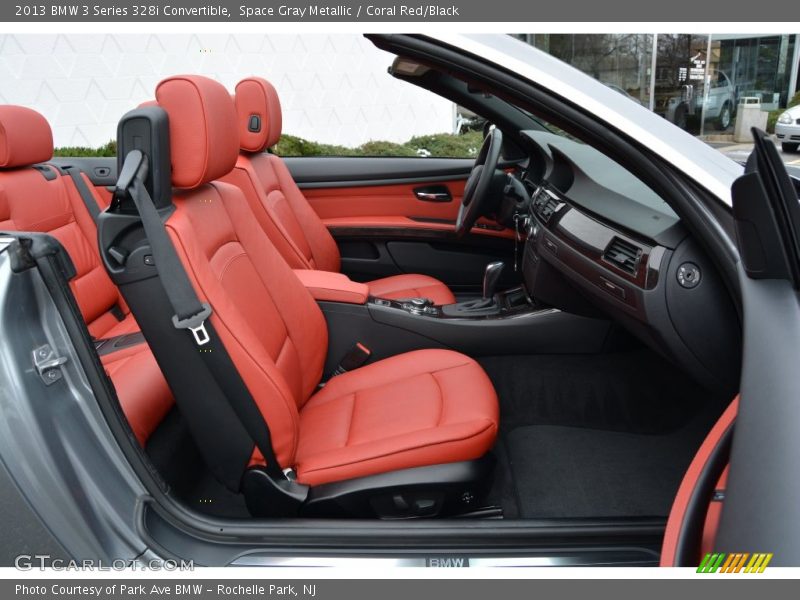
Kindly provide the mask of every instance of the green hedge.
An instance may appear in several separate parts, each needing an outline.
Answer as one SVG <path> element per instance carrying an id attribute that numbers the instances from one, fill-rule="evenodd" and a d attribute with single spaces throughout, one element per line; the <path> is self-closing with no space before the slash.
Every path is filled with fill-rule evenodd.
<path id="1" fill-rule="evenodd" d="M 448 134 L 444 133 L 414 137 L 404 143 L 399 143 L 377 140 L 367 142 L 355 148 L 319 143 L 295 136 L 283 134 L 273 150 L 277 155 L 285 157 L 308 156 L 379 156 L 412 157 L 421 156 L 467 158 L 474 158 L 482 143 L 482 132 L 470 131 L 463 134 Z M 60 147 L 55 149 L 54 156 L 69 157 L 116 157 L 116 141 L 110 141 L 99 148 L 79 147 Z"/>
<path id="2" fill-rule="evenodd" d="M 56 157 L 69 157 L 73 158 L 82 157 L 115 157 L 117 153 L 117 144 L 115 140 L 111 140 L 100 147 L 95 148 L 79 146 L 61 147 L 55 148 L 53 155 Z"/>
<path id="3" fill-rule="evenodd" d="M 405 143 L 398 143 L 381 140 L 373 140 L 353 148 L 315 142 L 291 135 L 282 135 L 273 150 L 277 155 L 285 157 L 296 156 L 404 156 L 409 157 L 422 156 L 468 158 L 475 157 L 482 142 L 482 132 L 470 131 L 460 135 L 443 133 L 413 137 Z"/>

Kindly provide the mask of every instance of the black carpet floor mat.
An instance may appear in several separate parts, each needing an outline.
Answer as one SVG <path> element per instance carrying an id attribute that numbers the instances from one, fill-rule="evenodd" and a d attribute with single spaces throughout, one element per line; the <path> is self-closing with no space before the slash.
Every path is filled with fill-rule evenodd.
<path id="1" fill-rule="evenodd" d="M 509 461 L 515 487 L 519 516 L 523 518 L 577 517 L 667 516 L 681 479 L 705 433 L 695 427 L 666 435 L 629 433 L 556 426 L 528 426 L 515 429 L 507 437 Z"/>
<path id="2" fill-rule="evenodd" d="M 501 427 L 507 431 L 523 425 L 560 425 L 639 433 L 663 433 L 680 427 L 710 402 L 709 393 L 664 359 L 646 349 L 628 352 L 593 355 L 550 355 L 495 357 L 483 358 L 479 361 L 491 378 L 500 399 Z"/>
<path id="3" fill-rule="evenodd" d="M 492 357 L 479 360 L 493 381 L 501 402 L 500 434 L 494 451 L 499 463 L 488 501 L 502 506 L 506 518 L 611 517 L 628 516 L 666 516 L 687 466 L 726 403 L 725 399 L 713 396 L 659 356 L 645 349 L 630 352 L 593 355 Z"/>

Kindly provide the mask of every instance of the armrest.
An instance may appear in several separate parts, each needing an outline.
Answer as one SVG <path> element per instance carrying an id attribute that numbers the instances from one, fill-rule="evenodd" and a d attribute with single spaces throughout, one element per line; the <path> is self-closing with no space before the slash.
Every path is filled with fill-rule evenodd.
<path id="1" fill-rule="evenodd" d="M 293 271 L 316 300 L 356 304 L 366 304 L 369 294 L 369 287 L 365 284 L 351 281 L 348 277 L 340 273 L 315 270 L 296 269 Z"/>

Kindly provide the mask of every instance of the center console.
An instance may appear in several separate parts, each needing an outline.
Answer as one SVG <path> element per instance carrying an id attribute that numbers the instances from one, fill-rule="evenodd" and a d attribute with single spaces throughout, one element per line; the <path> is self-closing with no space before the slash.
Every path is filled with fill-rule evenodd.
<path id="1" fill-rule="evenodd" d="M 423 297 L 388 299 L 369 296 L 367 285 L 352 281 L 343 274 L 309 270 L 295 272 L 317 301 L 327 321 L 329 336 L 325 373 L 330 375 L 358 343 L 368 349 L 371 362 L 416 349 L 447 348 L 460 351 L 473 357 L 512 354 L 592 353 L 600 351 L 611 327 L 607 321 L 579 316 L 539 304 L 530 297 L 524 286 L 498 292 L 496 288 L 503 268 L 503 263 L 490 263 L 486 269 L 482 297 L 440 306 Z"/>
<path id="2" fill-rule="evenodd" d="M 330 375 L 358 343 L 369 349 L 371 362 L 401 353 L 419 349 L 434 348 L 454 349 L 473 357 L 515 354 L 593 353 L 601 350 L 611 328 L 608 321 L 577 316 L 552 308 L 538 305 L 530 299 L 521 287 L 494 294 L 491 308 L 471 310 L 463 305 L 474 301 L 438 307 L 421 298 L 396 299 L 370 298 L 363 304 L 317 300 L 328 323 L 329 338 L 325 372 Z"/>
<path id="3" fill-rule="evenodd" d="M 544 307 L 538 307 L 528 295 L 523 285 L 503 292 L 493 294 L 489 297 L 440 306 L 434 305 L 428 298 L 412 298 L 393 300 L 378 298 L 370 298 L 370 302 L 377 306 L 392 308 L 404 311 L 412 315 L 423 316 L 439 319 L 485 319 L 507 317 L 544 309 Z"/>

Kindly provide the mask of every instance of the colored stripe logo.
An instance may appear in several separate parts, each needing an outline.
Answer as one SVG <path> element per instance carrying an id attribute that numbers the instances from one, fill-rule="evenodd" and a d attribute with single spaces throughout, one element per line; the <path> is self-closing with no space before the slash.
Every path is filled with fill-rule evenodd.
<path id="1" fill-rule="evenodd" d="M 707 553 L 701 562 L 697 569 L 697 573 L 763 573 L 773 557 L 773 553 Z"/>

